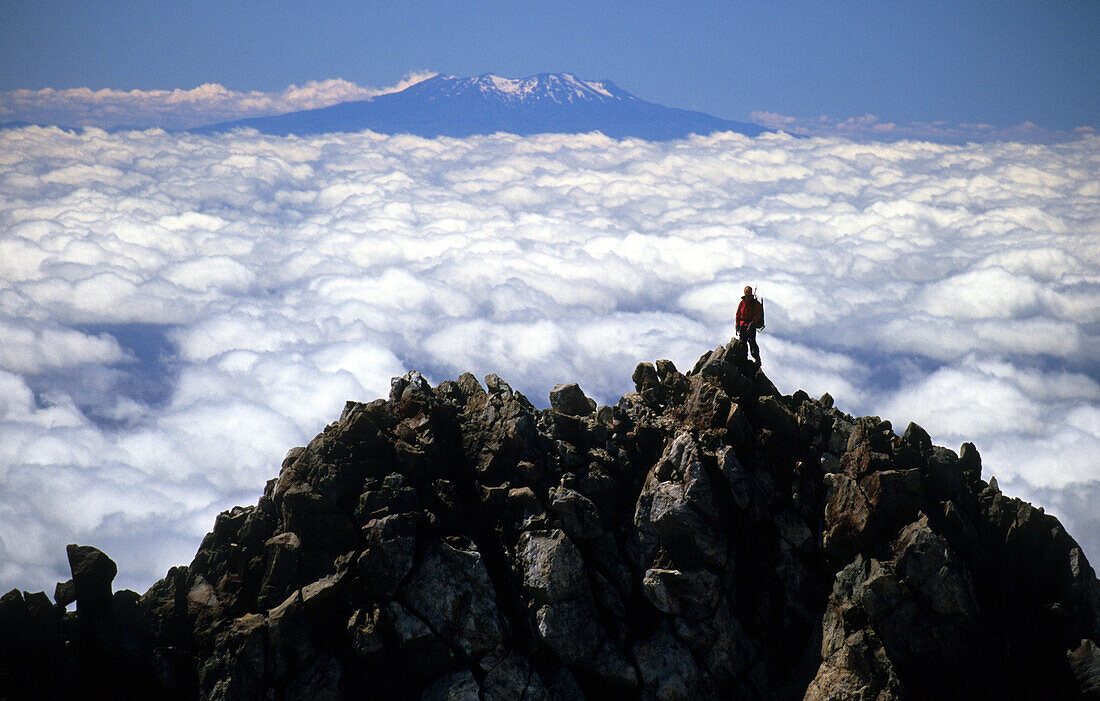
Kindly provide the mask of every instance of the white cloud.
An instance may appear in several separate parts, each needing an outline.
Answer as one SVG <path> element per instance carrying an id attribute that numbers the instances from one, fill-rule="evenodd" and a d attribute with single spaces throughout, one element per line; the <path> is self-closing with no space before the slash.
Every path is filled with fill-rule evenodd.
<path id="1" fill-rule="evenodd" d="M 93 126 L 102 128 L 135 127 L 187 128 L 224 121 L 326 107 L 342 102 L 367 100 L 378 95 L 396 92 L 434 76 L 434 72 L 418 71 L 409 74 L 395 85 L 382 88 L 365 87 L 339 78 L 308 82 L 302 85 L 291 85 L 279 92 L 235 91 L 218 84 L 204 84 L 192 89 L 156 90 L 131 90 L 75 88 L 71 89 L 22 89 L 0 93 L 0 122 L 20 121 L 67 126 Z"/>
<path id="2" fill-rule="evenodd" d="M 66 368 L 86 364 L 115 364 L 125 360 L 126 356 L 114 338 L 106 334 L 93 335 L 58 326 L 48 321 L 34 322 L 0 315 L 0 336 L 4 339 L 0 347 L 0 369 L 20 373 L 41 373 L 53 368 Z"/>
<path id="3" fill-rule="evenodd" d="M 801 136 L 832 137 L 880 141 L 917 140 L 950 143 L 1014 142 L 1019 143 L 1056 143 L 1096 134 L 1096 129 L 1085 125 L 1071 130 L 1048 129 L 1027 121 L 1020 124 L 1000 127 L 984 123 L 917 122 L 899 123 L 884 121 L 875 115 L 867 114 L 857 117 L 838 118 L 827 115 L 812 118 L 792 116 L 764 110 L 756 110 L 749 115 L 752 121 L 766 127 Z"/>
<path id="4" fill-rule="evenodd" d="M 988 473 L 1058 507 L 1097 560 L 1100 531 L 1067 493 L 1100 480 L 1100 235 L 1100 137 L 1052 145 L 893 143 L 724 134 L 657 144 L 598 135 L 429 139 L 368 133 L 285 139 L 245 133 L 204 137 L 151 131 L 115 134 L 30 128 L 0 132 L 0 524 L 0 587 L 47 588 L 66 575 L 64 544 L 77 541 L 103 545 L 118 562 L 126 585 L 145 588 L 171 563 L 187 561 L 218 510 L 254 500 L 289 448 L 305 442 L 338 414 L 346 399 L 367 400 L 387 394 L 390 377 L 416 367 L 437 382 L 463 372 L 497 373 L 541 406 L 554 383 L 573 380 L 603 404 L 628 391 L 635 363 L 666 356 L 687 370 L 702 352 L 728 340 L 741 287 L 755 284 L 766 301 L 768 326 L 761 338 L 765 367 L 782 390 L 833 394 L 842 410 L 922 423 L 940 444 L 978 443 Z"/>

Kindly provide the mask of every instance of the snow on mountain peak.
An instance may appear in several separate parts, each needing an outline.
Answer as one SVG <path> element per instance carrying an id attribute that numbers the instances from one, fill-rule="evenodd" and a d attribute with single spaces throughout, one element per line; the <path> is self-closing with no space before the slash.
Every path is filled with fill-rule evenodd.
<path id="1" fill-rule="evenodd" d="M 538 100 L 546 99 L 556 102 L 571 102 L 583 100 L 622 100 L 621 96 L 613 94 L 608 83 L 582 80 L 568 73 L 540 74 L 520 79 L 507 78 L 493 74 L 484 74 L 475 78 L 457 80 L 469 87 L 505 99 L 517 101 Z"/>

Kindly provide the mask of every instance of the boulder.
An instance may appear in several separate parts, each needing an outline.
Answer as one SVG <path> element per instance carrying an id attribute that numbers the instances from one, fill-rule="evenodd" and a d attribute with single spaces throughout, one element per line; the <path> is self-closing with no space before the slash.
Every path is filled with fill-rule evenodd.
<path id="1" fill-rule="evenodd" d="M 902 436 L 902 444 L 910 447 L 926 458 L 931 454 L 933 446 L 930 436 L 922 427 L 915 423 L 910 422 Z"/>
<path id="2" fill-rule="evenodd" d="M 78 611 L 97 610 L 109 608 L 112 594 L 111 584 L 117 573 L 117 566 L 105 553 L 93 547 L 70 544 L 66 548 L 69 563 L 73 578 L 73 587 Z"/>
<path id="3" fill-rule="evenodd" d="M 924 494 L 920 469 L 872 471 L 860 483 L 860 488 L 872 513 L 875 524 L 879 529 L 882 538 L 891 538 L 900 527 L 916 519 L 923 504 Z"/>
<path id="4" fill-rule="evenodd" d="M 533 701 L 549 701 L 550 695 L 540 676 L 533 670 L 529 661 L 520 654 L 491 653 L 482 660 L 481 666 L 484 671 L 484 676 L 481 691 L 482 698 L 486 701 L 510 701 L 514 699 L 529 699 Z"/>
<path id="5" fill-rule="evenodd" d="M 456 549 L 444 543 L 438 543 L 425 557 L 405 582 L 397 597 L 409 610 L 422 619 L 451 647 L 461 651 L 467 658 L 476 659 L 500 643 L 503 633 L 494 590 L 480 553 Z"/>
<path id="6" fill-rule="evenodd" d="M 659 632 L 634 644 L 632 651 L 635 663 L 641 675 L 644 697 L 659 699 L 696 699 L 704 696 L 704 673 L 698 667 L 690 651 L 664 630 Z"/>
<path id="7" fill-rule="evenodd" d="M 537 630 L 539 637 L 561 661 L 568 665 L 575 665 L 591 661 L 599 649 L 602 637 L 601 631 L 596 621 L 594 604 L 590 596 L 585 596 L 578 599 L 549 603 L 539 608 L 536 613 Z"/>
<path id="8" fill-rule="evenodd" d="M 632 377 L 637 393 L 646 404 L 656 405 L 663 399 L 663 393 L 660 378 L 652 363 L 639 363 L 633 373 Z"/>
<path id="9" fill-rule="evenodd" d="M 586 416 L 594 412 L 596 408 L 596 403 L 587 397 L 576 383 L 557 384 L 549 393 L 550 404 L 553 410 L 572 416 Z"/>
<path id="10" fill-rule="evenodd" d="M 826 491 L 826 500 L 824 517 L 825 531 L 823 535 L 823 545 L 826 552 L 841 560 L 847 560 L 863 549 L 868 541 L 872 522 L 871 507 L 857 481 L 842 473 L 829 473 L 824 476 Z"/>
<path id="11" fill-rule="evenodd" d="M 682 571 L 673 569 L 650 568 L 645 573 L 642 586 L 643 592 L 648 600 L 662 612 L 692 620 L 699 620 L 712 616 L 721 596 L 721 584 L 719 578 L 713 573 L 707 570 Z"/>
<path id="12" fill-rule="evenodd" d="M 902 530 L 895 544 L 897 572 L 919 600 L 929 608 L 934 617 L 933 633 L 937 639 L 937 653 L 946 657 L 964 650 L 978 634 L 979 608 L 971 575 L 945 541 L 931 529 L 927 515 Z M 949 645 L 943 643 L 948 639 L 956 641 Z"/>
<path id="13" fill-rule="evenodd" d="M 827 699 L 841 701 L 861 701 L 867 699 L 879 701 L 900 701 L 909 697 L 881 643 L 873 634 L 865 630 L 859 630 L 844 640 L 835 653 L 824 660 L 805 692 L 805 699 Z"/>
<path id="14" fill-rule="evenodd" d="M 699 457 L 699 450 L 690 433 L 681 433 L 670 444 L 661 459 L 648 474 L 635 508 L 635 521 L 641 552 L 645 553 L 639 569 L 648 569 L 659 548 L 676 561 L 689 567 L 704 563 L 717 566 L 724 562 L 727 544 L 723 529 L 719 528 L 719 514 L 715 494 L 709 477 Z"/>
<path id="15" fill-rule="evenodd" d="M 70 604 L 76 602 L 76 589 L 74 580 L 71 579 L 64 582 L 60 582 L 56 584 L 54 598 L 57 605 L 62 607 L 66 607 Z"/>
<path id="16" fill-rule="evenodd" d="M 272 608 L 282 602 L 298 584 L 298 560 L 301 542 L 294 532 L 285 532 L 270 538 L 264 545 L 263 556 L 264 568 L 257 600 L 257 605 L 262 609 Z"/>
<path id="17" fill-rule="evenodd" d="M 516 548 L 517 564 L 521 570 L 524 588 L 537 605 L 579 598 L 588 591 L 584 562 L 576 547 L 561 530 L 554 529 L 549 531 L 526 531 L 522 533 Z"/>
<path id="18" fill-rule="evenodd" d="M 392 636 L 386 636 L 384 640 L 394 640 L 396 659 L 395 671 L 416 681 L 426 681 L 436 677 L 451 664 L 454 658 L 452 648 L 443 640 L 418 616 L 397 602 L 389 602 L 386 611 L 386 616 Z"/>
<path id="19" fill-rule="evenodd" d="M 356 563 L 357 570 L 364 583 L 366 592 L 376 599 L 385 600 L 392 598 L 400 584 L 412 569 L 414 562 L 417 526 L 420 516 L 415 513 L 401 513 L 370 520 L 362 529 L 366 545 Z"/>
<path id="20" fill-rule="evenodd" d="M 589 541 L 602 535 L 604 530 L 598 507 L 588 498 L 579 492 L 566 486 L 560 486 L 549 490 L 550 510 L 560 521 L 563 529 L 570 538 L 581 542 Z"/>

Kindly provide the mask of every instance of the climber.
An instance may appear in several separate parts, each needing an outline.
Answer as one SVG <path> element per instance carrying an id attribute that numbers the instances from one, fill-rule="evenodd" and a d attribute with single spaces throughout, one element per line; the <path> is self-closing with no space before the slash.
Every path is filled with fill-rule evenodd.
<path id="1" fill-rule="evenodd" d="M 751 286 L 746 286 L 736 313 L 735 323 L 737 336 L 751 351 L 756 366 L 760 366 L 760 353 L 756 338 L 757 329 L 764 329 L 764 311 L 762 302 L 756 298 Z"/>

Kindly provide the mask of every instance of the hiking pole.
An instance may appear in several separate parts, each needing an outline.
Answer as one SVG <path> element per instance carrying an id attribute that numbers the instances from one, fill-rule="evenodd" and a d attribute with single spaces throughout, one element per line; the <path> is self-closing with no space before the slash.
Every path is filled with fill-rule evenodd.
<path id="1" fill-rule="evenodd" d="M 764 316 L 764 303 L 762 297 L 759 297 L 757 293 L 758 288 L 754 288 L 754 296 L 756 296 L 760 305 L 761 321 L 761 327 L 757 330 L 761 332 L 765 330 Z"/>

